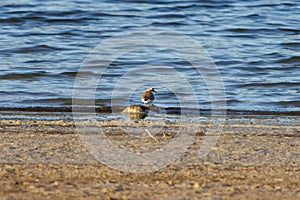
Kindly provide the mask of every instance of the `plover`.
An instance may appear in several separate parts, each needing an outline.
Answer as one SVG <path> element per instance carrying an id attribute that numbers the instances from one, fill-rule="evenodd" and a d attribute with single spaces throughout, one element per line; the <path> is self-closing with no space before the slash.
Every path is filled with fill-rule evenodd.
<path id="1" fill-rule="evenodd" d="M 149 105 L 151 106 L 136 105 L 131 105 L 127 107 L 123 110 L 123 112 L 128 113 L 148 113 L 149 109 L 153 106 Z"/>
<path id="2" fill-rule="evenodd" d="M 149 88 L 142 94 L 141 99 L 141 101 L 145 104 L 151 103 L 155 98 L 153 93 L 151 92 L 156 92 L 154 88 Z"/>
<path id="3" fill-rule="evenodd" d="M 138 105 L 131 105 L 127 107 L 121 112 L 126 113 L 127 113 L 131 119 L 143 119 L 148 116 L 149 109 L 153 106 L 152 105 L 148 106 Z"/>

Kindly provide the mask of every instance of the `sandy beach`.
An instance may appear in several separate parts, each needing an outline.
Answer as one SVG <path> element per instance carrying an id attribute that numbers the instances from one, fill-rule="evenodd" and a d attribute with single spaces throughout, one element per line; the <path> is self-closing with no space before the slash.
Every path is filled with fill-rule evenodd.
<path id="1" fill-rule="evenodd" d="M 125 172 L 114 167 L 102 163 L 93 156 L 88 150 L 80 135 L 76 132 L 74 122 L 70 120 L 0 120 L 0 143 L 1 147 L 0 164 L 0 195 L 1 199 L 274 199 L 300 199 L 300 125 L 296 117 L 286 120 L 291 123 L 279 123 L 276 117 L 266 120 L 254 119 L 240 120 L 239 116 L 234 120 L 227 120 L 222 132 L 217 134 L 218 138 L 217 144 L 213 146 L 209 154 L 199 159 L 199 150 L 208 136 L 205 132 L 210 124 L 204 123 L 199 125 L 200 129 L 196 134 L 193 142 L 180 158 L 166 166 L 151 172 L 139 173 Z M 105 134 L 116 146 L 135 153 L 154 152 L 170 142 L 175 137 L 172 130 L 178 130 L 178 125 L 174 123 L 161 123 L 165 132 L 156 134 L 154 139 L 150 137 L 136 137 L 125 134 L 118 129 L 128 126 L 124 124 L 117 124 L 113 121 L 97 122 L 99 127 L 105 127 Z M 137 126 L 147 126 L 138 122 Z"/>

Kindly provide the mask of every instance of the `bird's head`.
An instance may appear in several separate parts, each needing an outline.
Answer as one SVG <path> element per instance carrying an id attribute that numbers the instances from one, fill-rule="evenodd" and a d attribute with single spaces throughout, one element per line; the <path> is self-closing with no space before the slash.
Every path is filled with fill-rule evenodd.
<path id="1" fill-rule="evenodd" d="M 152 92 L 156 92 L 154 88 L 148 88 L 146 91 Z"/>

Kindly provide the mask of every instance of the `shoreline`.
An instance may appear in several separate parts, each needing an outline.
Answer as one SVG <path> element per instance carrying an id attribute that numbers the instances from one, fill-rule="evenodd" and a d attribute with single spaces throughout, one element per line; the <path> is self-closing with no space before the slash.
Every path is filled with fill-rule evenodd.
<path id="1" fill-rule="evenodd" d="M 233 120 L 228 119 L 221 133 L 215 133 L 218 137 L 217 143 L 205 157 L 199 159 L 199 150 L 206 137 L 214 136 L 205 133 L 210 124 L 206 122 L 199 122 L 199 132 L 195 135 L 194 142 L 180 158 L 166 166 L 147 173 L 131 173 L 120 171 L 100 162 L 90 154 L 80 136 L 76 131 L 74 121 L 70 120 L 32 120 L 28 119 L 18 120 L 14 119 L 0 120 L 0 137 L 2 153 L 0 157 L 0 182 L 3 187 L 0 191 L 0 195 L 5 199 L 13 198 L 20 199 L 42 199 L 68 199 L 75 198 L 88 199 L 92 198 L 111 199 L 134 199 L 138 198 L 151 199 L 164 199 L 168 198 L 179 199 L 184 198 L 193 199 L 200 198 L 209 199 L 213 198 L 220 199 L 295 199 L 300 198 L 300 124 L 295 117 L 288 125 L 273 118 L 262 122 L 260 118 L 246 118 L 242 121 L 239 116 Z M 139 128 L 151 128 L 147 119 L 142 123 L 125 124 L 129 121 L 122 122 L 116 125 L 116 121 L 112 120 L 93 122 L 87 120 L 83 123 L 99 127 L 104 127 L 108 138 L 117 146 L 121 147 L 128 151 L 141 153 L 157 151 L 172 140 L 180 124 L 176 123 L 156 122 L 156 126 L 163 126 L 163 132 L 158 132 L 155 136 L 157 141 L 149 137 L 124 134 L 120 129 L 124 130 L 133 124 Z M 164 138 L 162 133 L 166 134 Z"/>
<path id="2" fill-rule="evenodd" d="M 114 112 L 121 112 L 127 106 L 117 106 L 113 107 L 107 106 L 95 106 L 91 106 L 79 107 L 73 106 L 75 107 L 69 106 L 39 106 L 17 107 L 11 107 L 7 106 L 3 107 L 0 107 L 0 114 L 2 113 L 4 114 L 17 112 L 32 113 L 30 112 L 41 113 L 57 113 L 66 114 L 74 112 L 83 112 L 81 113 L 90 112 L 95 112 L 101 114 L 106 114 Z M 300 111 L 295 110 L 281 111 L 259 110 L 232 109 L 217 109 L 213 111 L 215 115 L 216 114 L 220 113 L 223 115 L 238 115 L 243 116 L 247 115 L 255 117 L 258 116 L 300 116 Z M 152 110 L 159 113 L 158 110 L 163 114 L 179 115 L 182 114 L 207 115 L 212 115 L 212 109 L 199 109 L 199 110 L 192 108 L 168 107 L 160 107 L 154 106 L 157 108 Z"/>

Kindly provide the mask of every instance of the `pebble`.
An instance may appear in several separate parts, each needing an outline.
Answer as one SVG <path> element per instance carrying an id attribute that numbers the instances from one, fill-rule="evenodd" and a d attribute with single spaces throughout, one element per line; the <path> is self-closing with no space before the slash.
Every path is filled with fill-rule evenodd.
<path id="1" fill-rule="evenodd" d="M 199 183 L 197 182 L 193 184 L 193 189 L 199 189 L 200 187 Z"/>
<path id="2" fill-rule="evenodd" d="M 57 186 L 59 185 L 59 182 L 58 181 L 54 181 L 52 184 L 52 185 Z"/>

